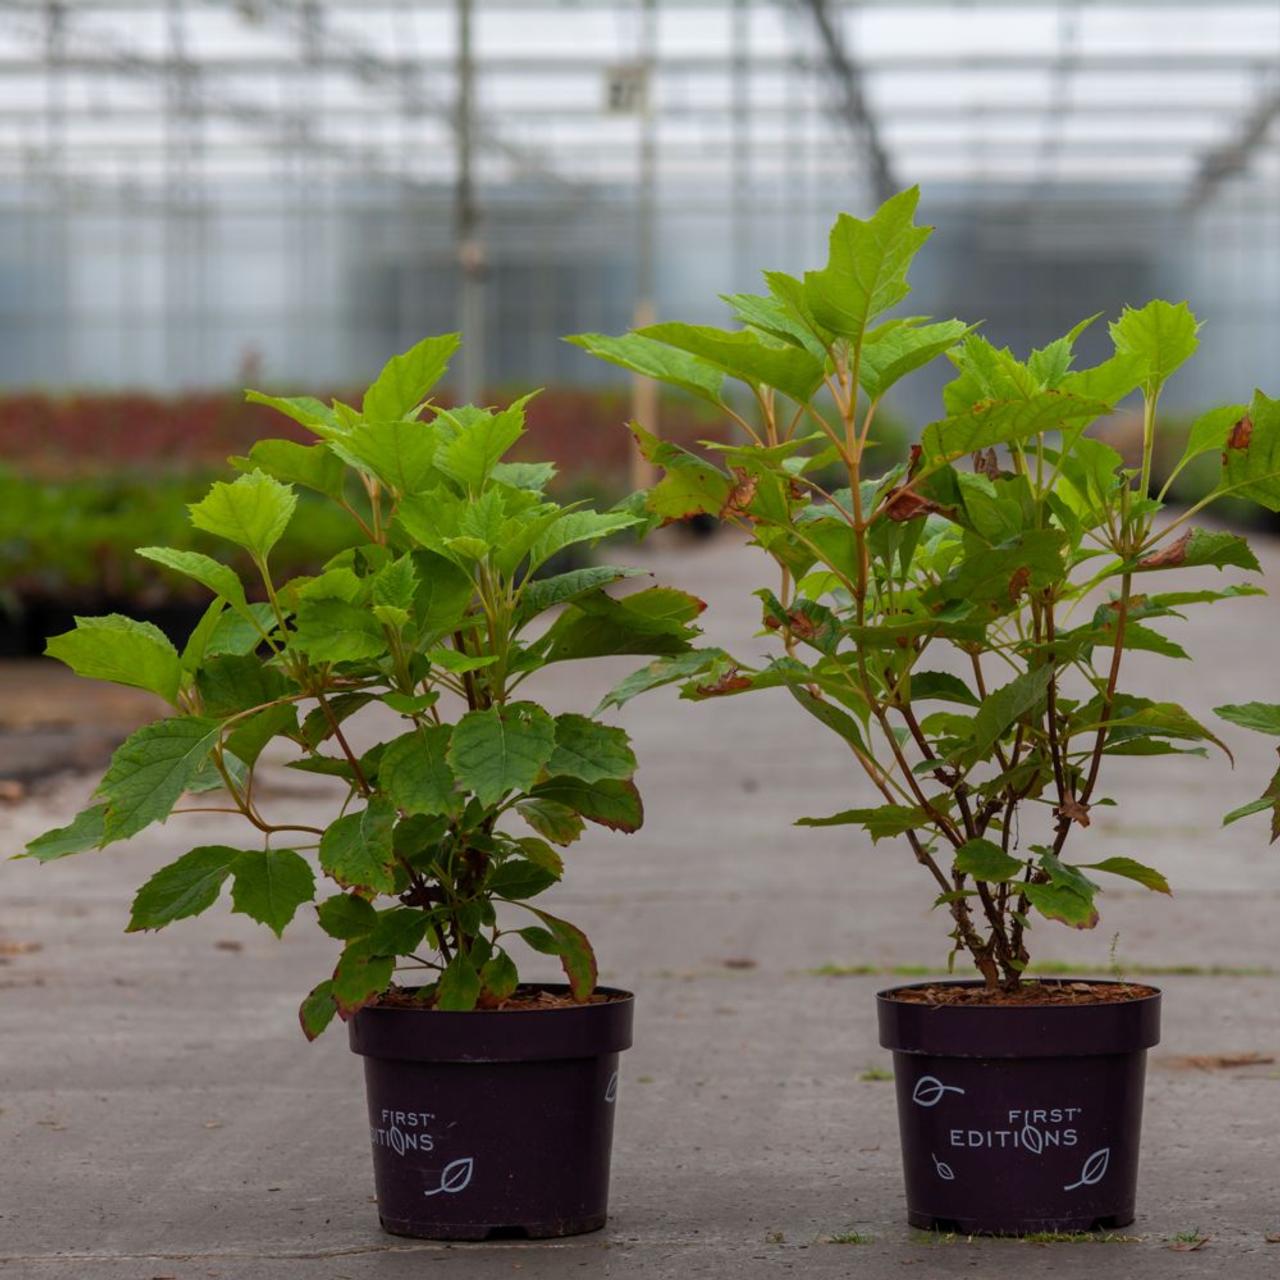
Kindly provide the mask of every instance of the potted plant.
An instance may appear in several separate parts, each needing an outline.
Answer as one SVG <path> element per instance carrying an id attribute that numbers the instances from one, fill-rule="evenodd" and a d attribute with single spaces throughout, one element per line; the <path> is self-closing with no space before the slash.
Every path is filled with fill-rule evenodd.
<path id="1" fill-rule="evenodd" d="M 966 955 L 978 977 L 891 989 L 877 997 L 882 1044 L 894 1051 L 910 1222 L 923 1227 L 970 1232 L 1072 1231 L 1123 1225 L 1133 1218 L 1145 1050 L 1158 1040 L 1160 992 L 1136 983 L 1029 980 L 1030 943 L 1049 922 L 1094 928 L 1101 882 L 1115 876 L 1168 894 L 1165 875 L 1133 857 L 1091 854 L 1088 829 L 1111 756 L 1160 757 L 1224 746 L 1210 729 L 1162 695 L 1131 691 L 1120 679 L 1127 652 L 1189 656 L 1161 627 L 1186 607 L 1258 591 L 1250 585 L 1171 591 L 1168 579 L 1180 567 L 1260 568 L 1243 538 L 1192 523 L 1211 498 L 1232 493 L 1280 509 L 1280 404 L 1264 397 L 1214 410 L 1196 421 L 1179 468 L 1202 454 L 1221 454 L 1221 478 L 1208 497 L 1169 520 L 1148 485 L 1161 388 L 1197 347 L 1197 322 L 1186 305 L 1157 301 L 1124 312 L 1109 328 L 1115 352 L 1095 367 L 1073 370 L 1073 345 L 1091 320 L 1022 359 L 958 321 L 883 317 L 908 294 L 907 267 L 930 231 L 913 223 L 918 191 L 899 193 L 866 221 L 842 215 L 832 229 L 828 265 L 799 278 L 766 272 L 767 294 L 728 297 L 741 327 L 733 330 L 664 322 L 618 338 L 589 334 L 570 339 L 599 356 L 712 401 L 738 420 L 745 442 L 695 457 L 632 426 L 641 451 L 665 473 L 647 503 L 663 521 L 706 511 L 743 528 L 777 565 L 776 585 L 758 592 L 774 654 L 755 666 L 713 649 L 661 658 L 615 688 L 605 706 L 674 680 L 692 700 L 780 687 L 846 746 L 866 788 L 844 812 L 800 819 L 800 826 L 854 826 L 873 841 L 900 838 L 948 925 L 951 961 Z M 926 426 L 908 461 L 877 475 L 873 467 L 877 411 L 898 380 L 945 354 L 955 366 L 940 418 Z M 1142 457 L 1134 468 L 1085 429 L 1135 391 L 1142 395 Z M 730 399 L 725 379 L 744 384 L 746 394 Z M 834 463 L 844 483 L 823 482 Z"/>
<path id="2" fill-rule="evenodd" d="M 171 713 L 135 732 L 115 753 L 90 808 L 28 846 L 42 862 L 125 840 L 176 811 L 233 812 L 245 819 L 245 847 L 203 846 L 184 853 L 138 889 L 127 929 L 156 930 L 210 908 L 229 881 L 232 907 L 280 934 L 302 907 L 341 948 L 334 969 L 301 1001 L 301 1029 L 313 1039 L 338 1015 L 365 1063 L 380 1220 L 393 1233 L 442 1238 L 568 1235 L 604 1223 L 619 1052 L 631 1044 L 632 995 L 597 985 L 597 963 L 584 932 L 536 903 L 562 877 L 562 855 L 590 822 L 632 833 L 643 821 L 627 734 L 582 714 L 553 714 L 524 695 L 525 680 L 548 665 L 614 653 L 677 654 L 689 648 L 700 601 L 654 586 L 615 598 L 605 588 L 638 571 L 599 565 L 538 577 L 553 555 L 644 522 L 643 515 L 559 505 L 544 493 L 554 467 L 501 460 L 523 432 L 524 400 L 504 410 L 435 408 L 426 400 L 457 343 L 452 336 L 429 338 L 387 363 L 360 406 L 257 396 L 314 433 L 316 444 L 264 439 L 234 463 L 244 472 L 191 506 L 192 524 L 247 553 L 260 579 L 252 584 L 205 554 L 147 546 L 141 555 L 197 581 L 215 597 L 181 652 L 152 626 L 119 615 L 81 619 L 46 650 L 82 675 L 145 688 L 169 702 Z M 270 556 L 295 512 L 295 485 L 314 490 L 342 508 L 359 532 L 358 545 L 332 558 L 317 576 L 277 581 Z M 288 766 L 335 780 L 332 812 L 288 821 L 270 818 L 253 783 L 264 749 L 275 741 L 291 756 Z M 528 950 L 560 958 L 567 984 L 521 983 L 517 965 Z M 384 739 L 362 751 L 352 744 L 352 718 L 369 715 Z"/>

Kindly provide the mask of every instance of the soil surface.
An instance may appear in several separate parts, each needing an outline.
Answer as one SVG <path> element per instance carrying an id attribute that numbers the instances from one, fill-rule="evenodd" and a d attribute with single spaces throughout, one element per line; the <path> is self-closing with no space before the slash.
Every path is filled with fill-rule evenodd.
<path id="1" fill-rule="evenodd" d="M 1156 989 L 1143 984 L 1112 981 L 1039 980 L 1025 981 L 1012 991 L 990 991 L 983 986 L 954 983 L 943 983 L 896 989 L 891 998 L 902 1002 L 927 1004 L 932 1006 L 951 1005 L 994 1007 L 1009 1006 L 1051 1006 L 1120 1003 L 1143 999 L 1157 994 Z"/>
<path id="2" fill-rule="evenodd" d="M 482 1011 L 491 1012 L 576 1008 L 586 1004 L 598 1004 L 629 998 L 627 995 L 596 991 L 584 1001 L 579 1001 L 567 992 L 534 985 L 521 985 L 511 997 L 497 1004 L 485 1006 Z M 418 994 L 420 989 L 393 986 L 373 1003 L 378 1006 L 420 1010 L 424 1012 L 434 1012 L 431 1007 L 423 1003 Z"/>

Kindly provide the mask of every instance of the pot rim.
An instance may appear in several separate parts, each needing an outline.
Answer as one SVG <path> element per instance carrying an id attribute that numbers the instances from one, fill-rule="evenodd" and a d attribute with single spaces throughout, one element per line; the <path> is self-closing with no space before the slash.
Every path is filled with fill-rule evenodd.
<path id="1" fill-rule="evenodd" d="M 939 985 L 979 986 L 979 980 L 953 980 L 905 984 L 876 993 L 880 1045 L 895 1052 L 942 1056 L 989 1058 L 1071 1057 L 1144 1051 L 1159 1042 L 1162 991 L 1145 983 L 1133 984 L 1113 979 L 1096 979 L 1102 985 L 1146 986 L 1150 993 L 1125 1001 L 1054 1005 L 931 1005 L 894 999 L 899 991 Z M 1073 979 L 1052 978 L 1045 981 L 1059 983 Z"/>
<path id="2" fill-rule="evenodd" d="M 1061 986 L 1067 983 L 1086 982 L 1094 986 L 1145 988 L 1150 994 L 1135 997 L 1127 1001 L 1111 1002 L 1096 1001 L 1067 1005 L 1037 1005 L 1030 1003 L 919 1006 L 936 1013 L 946 1010 L 994 1010 L 1009 1013 L 1023 1012 L 1038 1009 L 1093 1009 L 1105 1006 L 1133 1006 L 1162 997 L 1162 989 L 1147 981 L 1129 981 L 1117 978 L 1055 976 L 1034 979 L 1043 985 Z M 876 999 L 895 1004 L 917 1003 L 900 1001 L 894 999 L 899 992 L 939 986 L 958 987 L 978 987 L 984 985 L 980 979 L 958 979 L 947 978 L 899 984 L 876 992 Z"/>
<path id="3" fill-rule="evenodd" d="M 549 1008 L 449 1010 L 373 1005 L 362 1008 L 348 1020 L 350 1048 L 361 1056 L 419 1062 L 513 1062 L 583 1058 L 618 1052 L 631 1046 L 635 994 L 620 988 L 597 986 L 595 992 L 613 997 L 603 1001 Z M 568 992 L 568 983 L 530 983 L 550 992 Z"/>

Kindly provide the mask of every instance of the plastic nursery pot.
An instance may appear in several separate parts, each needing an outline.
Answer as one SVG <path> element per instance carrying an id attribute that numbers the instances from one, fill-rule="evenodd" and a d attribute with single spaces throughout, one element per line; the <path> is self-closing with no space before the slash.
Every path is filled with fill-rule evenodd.
<path id="1" fill-rule="evenodd" d="M 348 1023 L 351 1048 L 364 1057 L 377 1200 L 381 1224 L 389 1233 L 423 1238 L 462 1240 L 566 1236 L 599 1229 L 606 1222 L 614 1107 L 617 1094 L 618 1054 L 632 1043 L 633 995 L 599 987 L 606 1000 L 577 1006 L 456 1012 L 373 1005 L 360 1010 Z M 542 984 L 543 991 L 565 992 L 565 985 Z"/>
<path id="2" fill-rule="evenodd" d="M 901 987 L 877 995 L 880 1044 L 893 1051 L 909 1223 L 922 1229 L 971 1234 L 1023 1234 L 1033 1232 L 1076 1232 L 1119 1228 L 1133 1221 L 1147 1049 L 1159 1042 L 1160 991 L 1140 985 L 1138 998 L 1108 1003 L 1060 1005 L 933 1005 L 896 999 Z"/>

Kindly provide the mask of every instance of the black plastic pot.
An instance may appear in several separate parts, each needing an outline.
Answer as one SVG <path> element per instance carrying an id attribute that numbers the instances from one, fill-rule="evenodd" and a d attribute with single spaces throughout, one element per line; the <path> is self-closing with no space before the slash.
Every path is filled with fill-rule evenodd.
<path id="1" fill-rule="evenodd" d="M 599 1229 L 606 1222 L 614 1107 L 617 1094 L 619 1053 L 632 1043 L 633 995 L 601 987 L 613 999 L 579 1006 L 522 1010 L 454 1012 L 375 1006 L 360 1010 L 349 1022 L 350 1047 L 364 1058 L 379 1218 L 388 1233 L 425 1238 L 464 1240 L 566 1236 Z"/>
<path id="2" fill-rule="evenodd" d="M 1161 994 L 1156 990 L 1133 1000 L 1079 1005 L 932 1005 L 895 999 L 897 989 L 878 994 L 880 1043 L 893 1051 L 909 1223 L 925 1229 L 968 1234 L 1025 1234 L 1031 1232 L 1076 1232 L 1123 1227 L 1133 1221 L 1147 1049 L 1159 1041 Z"/>

